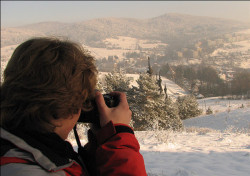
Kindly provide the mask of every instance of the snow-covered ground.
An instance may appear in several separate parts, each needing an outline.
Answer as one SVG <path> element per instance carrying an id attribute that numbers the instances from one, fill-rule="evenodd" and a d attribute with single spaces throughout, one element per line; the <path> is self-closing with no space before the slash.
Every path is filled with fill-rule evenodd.
<path id="1" fill-rule="evenodd" d="M 201 104 L 204 100 L 212 109 L 217 110 L 215 115 L 205 115 L 184 121 L 185 130 L 179 132 L 167 131 L 136 131 L 135 134 L 139 142 L 141 147 L 140 151 L 144 158 L 147 172 L 149 176 L 228 176 L 249 176 L 250 170 L 250 100 L 230 100 L 230 111 L 228 111 L 228 100 L 215 98 L 204 99 L 199 101 L 200 107 L 204 106 Z M 82 144 L 87 143 L 86 132 L 83 128 L 81 134 Z M 75 148 L 77 148 L 72 133 L 69 138 Z M 239 130 L 233 130 L 235 126 Z M 244 108 L 239 108 L 243 104 Z"/>
<path id="2" fill-rule="evenodd" d="M 148 49 L 156 48 L 160 46 L 167 46 L 167 44 L 163 43 L 159 42 L 161 41 L 156 41 L 142 40 L 130 37 L 123 36 L 119 36 L 115 38 L 106 38 L 104 41 L 105 44 L 109 47 L 115 46 L 124 49 L 134 50 L 138 48 L 139 45 L 141 48 Z"/>
<path id="3" fill-rule="evenodd" d="M 229 112 L 223 112 L 215 114 L 202 116 L 185 120 L 184 123 L 185 127 L 191 127 L 208 128 L 220 131 L 230 130 L 234 132 L 238 132 L 236 131 L 243 132 L 250 132 L 250 108 L 242 108 L 244 109 L 239 109 L 233 110 Z"/>
<path id="4" fill-rule="evenodd" d="M 208 132 L 202 131 L 194 133 L 188 133 L 184 132 L 180 133 L 162 132 L 157 133 L 153 132 L 146 132 L 137 134 L 141 147 L 141 152 L 144 158 L 147 172 L 153 175 L 176 176 L 234 176 L 248 176 L 250 172 L 250 139 L 249 134 L 223 133 Z"/>
<path id="5" fill-rule="evenodd" d="M 243 53 L 248 51 L 250 47 L 250 41 L 248 40 L 244 40 L 244 41 L 229 43 L 224 44 L 224 48 L 219 48 L 214 51 L 211 55 L 211 56 L 215 56 L 219 54 L 220 53 L 227 53 L 225 54 L 236 52 L 243 52 Z M 234 46 L 239 46 L 237 47 L 232 47 Z"/>
<path id="6" fill-rule="evenodd" d="M 230 100 L 224 99 L 217 97 L 212 97 L 210 98 L 209 98 L 198 100 L 199 104 L 199 108 L 203 110 L 203 115 L 198 117 L 185 120 L 184 123 L 185 127 L 195 127 L 208 128 L 221 131 L 230 130 L 235 132 L 237 131 L 241 131 L 250 132 L 250 100 Z M 205 115 L 206 110 L 209 106 L 213 112 L 213 114 L 207 115 Z"/>
<path id="7" fill-rule="evenodd" d="M 199 106 L 199 108 L 205 111 L 205 107 L 207 109 L 209 106 L 213 111 L 214 113 L 223 112 L 237 109 L 242 107 L 250 107 L 250 101 L 248 100 L 232 100 L 224 98 L 218 97 L 208 97 L 210 98 L 200 99 L 198 100 Z"/>

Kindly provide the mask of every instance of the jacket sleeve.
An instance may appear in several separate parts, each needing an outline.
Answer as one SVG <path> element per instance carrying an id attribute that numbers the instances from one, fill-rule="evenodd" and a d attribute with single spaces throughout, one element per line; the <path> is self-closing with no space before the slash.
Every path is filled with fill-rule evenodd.
<path id="1" fill-rule="evenodd" d="M 114 126 L 112 122 L 108 124 L 98 132 L 96 136 L 97 138 L 97 142 L 98 146 L 96 152 L 96 163 L 99 174 L 103 176 L 107 176 L 111 175 L 113 176 L 117 175 L 122 176 L 122 175 L 131 176 L 142 176 L 147 175 L 146 173 L 144 161 L 143 156 L 139 152 L 140 147 L 132 129 L 128 126 L 120 124 Z"/>

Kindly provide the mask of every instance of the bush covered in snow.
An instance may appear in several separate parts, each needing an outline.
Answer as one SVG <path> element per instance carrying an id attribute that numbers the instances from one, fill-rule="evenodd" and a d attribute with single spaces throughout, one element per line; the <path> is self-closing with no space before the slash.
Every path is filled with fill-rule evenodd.
<path id="1" fill-rule="evenodd" d="M 182 120 L 190 118 L 195 117 L 201 114 L 202 111 L 198 108 L 198 103 L 195 97 L 191 95 L 187 95 L 189 96 L 178 97 L 177 102 L 180 117 Z"/>
<path id="2" fill-rule="evenodd" d="M 108 73 L 105 77 L 105 83 L 106 83 L 104 88 L 105 92 L 118 91 L 127 92 L 129 90 L 129 86 L 130 82 L 128 78 L 121 72 L 119 72 L 113 71 L 115 72 Z"/>
<path id="3" fill-rule="evenodd" d="M 213 112 L 211 108 L 212 107 L 208 107 L 207 111 L 206 109 L 206 114 L 209 115 L 209 114 L 213 114 Z"/>

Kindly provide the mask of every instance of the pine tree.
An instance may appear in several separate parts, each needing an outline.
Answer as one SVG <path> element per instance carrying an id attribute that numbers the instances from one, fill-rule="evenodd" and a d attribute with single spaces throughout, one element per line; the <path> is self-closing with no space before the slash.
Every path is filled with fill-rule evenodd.
<path id="1" fill-rule="evenodd" d="M 174 129 L 172 130 L 177 130 L 183 127 L 182 121 L 181 120 L 179 114 L 178 106 L 174 103 L 170 97 L 166 97 L 165 100 L 165 110 L 167 114 L 168 120 L 167 125 L 168 123 L 169 128 Z"/>
<path id="2" fill-rule="evenodd" d="M 165 95 L 165 99 L 169 98 L 168 97 L 166 84 L 165 83 L 164 91 Z"/>
<path id="3" fill-rule="evenodd" d="M 114 91 L 118 91 L 125 92 L 129 91 L 130 80 L 125 76 L 125 74 L 120 71 L 121 72 L 114 71 L 110 73 L 109 73 L 105 76 L 105 80 L 106 86 L 104 86 L 104 89 L 106 93 L 108 93 Z"/>
<path id="4" fill-rule="evenodd" d="M 178 97 L 177 102 L 176 101 L 179 111 L 179 115 L 182 120 L 190 118 L 197 116 L 201 114 L 201 110 L 198 107 L 198 103 L 196 99 L 193 95 L 187 95 L 189 96 Z"/>
<path id="5" fill-rule="evenodd" d="M 160 70 L 159 72 L 159 77 L 157 81 L 157 86 L 158 84 L 160 94 L 162 94 L 163 91 L 162 86 L 162 81 L 160 73 Z M 157 75 L 156 78 L 157 80 Z"/>
<path id="6" fill-rule="evenodd" d="M 134 127 L 136 130 L 161 129 L 167 129 L 171 128 L 174 129 L 178 129 L 182 127 L 182 124 L 178 114 L 177 108 L 173 108 L 173 102 L 168 102 L 164 101 L 164 95 L 158 93 L 159 88 L 155 81 L 152 77 L 147 74 L 141 74 L 137 82 L 140 88 L 134 88 L 133 100 L 130 101 L 131 108 L 133 112 Z"/>
<path id="7" fill-rule="evenodd" d="M 154 103 L 159 97 L 158 91 L 158 87 L 153 78 L 148 74 L 140 74 L 138 81 L 137 79 L 138 88 L 134 86 L 133 93 L 133 98 L 128 100 L 130 104 L 131 109 L 133 113 L 134 128 L 138 130 L 145 130 L 151 127 L 152 127 L 154 119 L 155 113 L 154 108 L 152 107 Z"/>
<path id="8" fill-rule="evenodd" d="M 103 87 L 102 82 L 98 81 L 96 87 L 96 88 L 99 92 L 104 93 L 104 91 Z"/>
<path id="9" fill-rule="evenodd" d="M 213 114 L 213 112 L 211 108 L 212 107 L 208 107 L 207 111 L 206 109 L 206 114 L 208 115 Z"/>
<path id="10" fill-rule="evenodd" d="M 147 72 L 149 75 L 150 76 L 154 75 L 153 74 L 153 70 L 150 63 L 150 57 L 148 57 L 148 68 Z"/>

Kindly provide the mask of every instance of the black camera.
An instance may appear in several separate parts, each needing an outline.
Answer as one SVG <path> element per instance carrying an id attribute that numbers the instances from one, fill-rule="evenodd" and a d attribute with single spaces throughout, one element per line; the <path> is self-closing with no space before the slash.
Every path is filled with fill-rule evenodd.
<path id="1" fill-rule="evenodd" d="M 91 123 L 95 125 L 100 126 L 99 115 L 98 109 L 96 104 L 95 100 L 92 100 L 92 104 L 93 108 L 91 111 L 83 111 L 82 109 L 80 117 L 78 121 L 78 122 L 87 123 Z M 119 97 L 117 96 L 112 96 L 109 94 L 103 94 L 104 99 L 107 106 L 110 108 L 118 106 L 119 102 Z"/>

